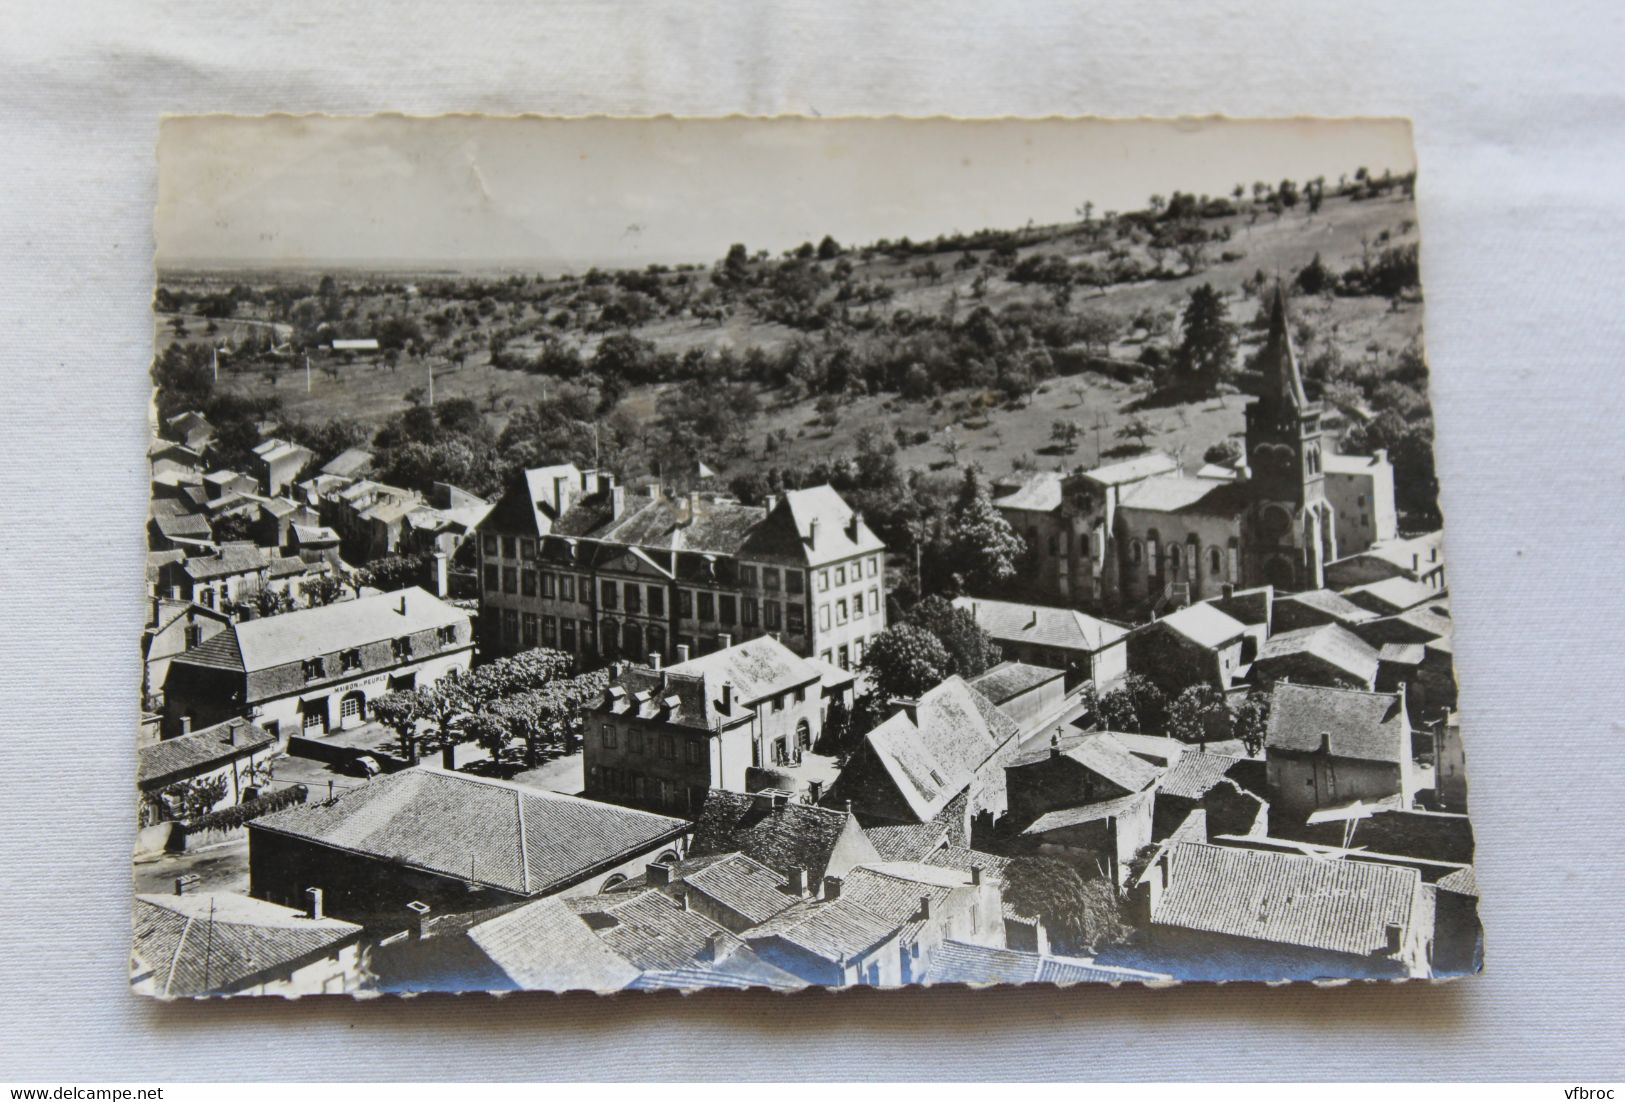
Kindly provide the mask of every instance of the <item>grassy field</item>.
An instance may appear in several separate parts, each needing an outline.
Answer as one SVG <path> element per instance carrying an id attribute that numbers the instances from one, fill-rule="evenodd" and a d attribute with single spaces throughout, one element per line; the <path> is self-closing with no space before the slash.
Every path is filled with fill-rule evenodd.
<path id="1" fill-rule="evenodd" d="M 1094 372 L 1048 379 L 1026 403 L 1014 409 L 979 391 L 956 391 L 913 403 L 891 394 L 842 399 L 832 425 L 821 419 L 812 399 L 762 393 L 762 412 L 740 454 L 720 459 L 728 475 L 770 464 L 789 467 L 841 454 L 865 428 L 912 441 L 922 431 L 928 439 L 902 448 L 904 466 L 939 469 L 974 462 L 995 477 L 1021 463 L 1042 469 L 1092 464 L 1127 450 L 1118 430 L 1138 415 L 1150 426 L 1144 444 L 1175 452 L 1194 468 L 1207 445 L 1241 432 L 1242 395 L 1136 411 L 1151 384 L 1123 382 Z M 1334 274 L 1357 264 L 1370 249 L 1416 241 L 1414 205 L 1398 193 L 1356 202 L 1333 196 L 1311 217 L 1303 204 L 1281 215 L 1231 216 L 1231 239 L 1210 249 L 1209 261 L 1198 274 L 1076 291 L 1070 310 L 1105 310 L 1129 320 L 1150 311 L 1166 325 L 1175 319 L 1193 285 L 1209 282 L 1225 295 L 1232 320 L 1241 326 L 1243 361 L 1261 335 L 1248 327 L 1260 308 L 1242 285 L 1257 272 L 1289 279 L 1317 254 Z M 445 355 L 404 359 L 392 369 L 380 361 L 339 364 L 315 358 L 308 382 L 302 358 L 288 358 L 276 368 L 240 366 L 223 358 L 220 385 L 230 393 L 279 396 L 287 414 L 315 420 L 341 415 L 376 424 L 407 407 L 412 388 L 427 390 L 432 370 L 434 398 L 466 397 L 475 401 L 500 429 L 513 407 L 547 398 L 554 383 L 544 376 L 494 368 L 482 349 L 456 367 Z M 1392 306 L 1384 297 L 1297 296 L 1293 316 L 1315 333 L 1306 355 L 1322 344 L 1335 344 L 1346 361 L 1386 361 L 1421 335 L 1421 305 Z M 936 258 L 944 273 L 935 282 L 910 273 L 918 261 L 854 256 L 854 279 L 886 284 L 894 295 L 882 309 L 923 314 L 974 307 L 972 281 L 982 269 L 955 271 L 952 253 Z M 663 350 L 781 348 L 799 334 L 742 309 L 723 322 L 663 317 L 633 331 Z M 1051 240 L 1021 251 L 1021 256 L 1055 254 L 1071 260 L 1102 257 L 1105 247 L 1078 228 L 1064 229 Z M 243 338 L 254 323 L 224 320 L 210 337 L 199 319 L 188 319 L 188 336 L 177 339 L 167 317 L 157 318 L 156 341 Z M 980 302 L 994 308 L 1049 296 L 1044 286 L 1015 284 L 993 273 Z M 652 418 L 666 385 L 634 388 L 618 408 L 638 418 Z M 1115 359 L 1134 360 L 1146 342 L 1171 338 L 1141 329 L 1128 332 L 1109 351 Z M 397 295 L 379 297 L 383 311 L 426 315 L 436 303 Z M 1064 418 L 1084 430 L 1073 448 L 1061 452 L 1050 439 L 1052 423 Z M 521 308 L 500 318 L 503 325 L 540 326 L 541 314 Z M 564 337 L 589 355 L 602 336 L 570 330 Z M 765 440 L 782 429 L 784 442 L 769 454 Z M 1148 264 L 1150 255 L 1138 244 L 1129 251 Z M 533 349 L 534 342 L 522 336 L 510 348 Z M 1180 269 L 1180 260 L 1165 257 L 1164 265 Z M 477 337 L 475 325 L 459 333 Z"/>

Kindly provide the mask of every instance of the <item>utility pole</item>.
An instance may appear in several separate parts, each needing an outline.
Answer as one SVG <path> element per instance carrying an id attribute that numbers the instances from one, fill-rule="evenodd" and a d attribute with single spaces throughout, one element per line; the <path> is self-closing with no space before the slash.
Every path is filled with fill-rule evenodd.
<path id="1" fill-rule="evenodd" d="M 308 352 L 304 355 L 305 365 L 305 369 L 307 388 L 307 395 L 311 393 L 311 377 L 310 358 Z"/>
<path id="2" fill-rule="evenodd" d="M 427 364 L 428 372 L 428 403 L 431 407 L 435 404 L 434 395 L 434 379 L 432 362 Z"/>

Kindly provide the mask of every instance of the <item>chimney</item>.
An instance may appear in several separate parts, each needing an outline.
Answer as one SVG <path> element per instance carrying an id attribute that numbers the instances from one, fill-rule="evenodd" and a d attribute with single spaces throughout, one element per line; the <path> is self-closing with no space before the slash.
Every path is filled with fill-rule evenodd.
<path id="1" fill-rule="evenodd" d="M 449 596 L 449 555 L 442 551 L 437 551 L 433 554 L 436 595 L 442 598 Z"/>
<path id="2" fill-rule="evenodd" d="M 1419 553 L 1413 553 L 1412 557 L 1413 563 L 1413 571 L 1419 570 L 1420 561 L 1420 557 Z"/>
<path id="3" fill-rule="evenodd" d="M 610 491 L 612 520 L 619 520 L 625 511 L 625 496 L 624 487 L 618 486 L 613 486 Z"/>
<path id="4" fill-rule="evenodd" d="M 696 954 L 698 960 L 706 962 L 716 962 L 722 957 L 722 947 L 724 935 L 720 932 L 713 932 L 706 937 L 703 947 Z"/>
<path id="5" fill-rule="evenodd" d="M 907 716 L 911 723 L 918 723 L 917 707 L 918 703 L 917 699 L 905 697 L 895 697 L 892 702 L 893 706 L 903 711 Z"/>
<path id="6" fill-rule="evenodd" d="M 819 518 L 815 517 L 809 521 L 808 544 L 810 548 L 816 548 L 818 539 L 820 524 Z"/>
<path id="7" fill-rule="evenodd" d="M 1388 462 L 1388 450 L 1384 448 L 1374 450 L 1373 458 L 1374 464 L 1379 465 Z"/>
<path id="8" fill-rule="evenodd" d="M 690 655 L 690 648 L 688 644 L 678 644 L 676 647 L 676 657 L 678 663 L 685 663 L 689 661 Z"/>
<path id="9" fill-rule="evenodd" d="M 851 516 L 849 523 L 849 538 L 855 542 L 858 538 L 863 522 L 863 516 L 861 511 L 854 511 Z"/>
<path id="10" fill-rule="evenodd" d="M 402 592 L 398 604 L 398 613 L 404 617 L 407 613 L 408 609 L 407 602 L 407 596 L 405 592 Z"/>
<path id="11" fill-rule="evenodd" d="M 660 668 L 657 660 L 655 667 L 660 673 L 660 688 L 663 694 L 670 689 L 670 680 L 669 671 Z"/>
<path id="12" fill-rule="evenodd" d="M 554 478 L 554 507 L 556 512 L 562 513 L 565 507 L 566 495 L 567 476 L 559 476 Z"/>
<path id="13" fill-rule="evenodd" d="M 431 910 L 429 905 L 421 901 L 414 900 L 406 904 L 406 908 L 410 914 L 409 918 L 411 937 L 414 941 L 421 940 L 425 931 L 425 926 Z"/>
<path id="14" fill-rule="evenodd" d="M 721 686 L 721 697 L 720 704 L 721 710 L 725 713 L 730 713 L 733 709 L 733 687 L 730 682 L 724 681 Z"/>
<path id="15" fill-rule="evenodd" d="M 972 886 L 981 886 L 983 875 L 983 870 L 980 865 L 970 867 L 970 882 Z"/>
<path id="16" fill-rule="evenodd" d="M 916 917 L 921 920 L 930 920 L 932 910 L 931 903 L 931 895 L 925 894 L 920 897 L 920 905 Z"/>
<path id="17" fill-rule="evenodd" d="M 654 887 L 665 887 L 671 885 L 671 868 L 669 864 L 657 863 L 652 863 L 647 867 L 646 878 L 649 884 Z"/>
<path id="18" fill-rule="evenodd" d="M 192 730 L 192 717 L 189 715 L 182 715 L 179 719 L 179 729 L 180 735 L 184 736 L 190 734 Z"/>
<path id="19" fill-rule="evenodd" d="M 1221 584 L 1221 591 L 1223 598 L 1229 599 L 1233 597 L 1235 592 L 1235 587 L 1233 582 L 1226 582 Z"/>
<path id="20" fill-rule="evenodd" d="M 319 920 L 324 918 L 324 894 L 323 889 L 316 887 L 308 887 L 305 892 L 307 898 L 306 917 L 313 920 Z"/>
<path id="21" fill-rule="evenodd" d="M 235 746 L 237 742 L 237 724 L 234 722 L 229 722 L 226 726 L 228 745 Z"/>
<path id="22" fill-rule="evenodd" d="M 733 644 L 731 633 L 720 633 L 717 638 L 719 649 L 724 650 L 729 649 Z"/>
<path id="23" fill-rule="evenodd" d="M 789 871 L 789 891 L 799 897 L 805 897 L 808 891 L 807 870 L 801 866 L 794 866 Z"/>
<path id="24" fill-rule="evenodd" d="M 193 873 L 189 873 L 174 878 L 174 893 L 177 897 L 186 895 L 192 886 L 200 880 L 200 875 Z"/>
<path id="25" fill-rule="evenodd" d="M 1061 727 L 1058 725 L 1053 732 L 1051 738 L 1049 745 L 1050 757 L 1055 758 L 1061 756 Z"/>
<path id="26" fill-rule="evenodd" d="M 648 664 L 651 669 L 657 671 L 661 670 L 662 659 L 660 653 L 656 652 L 651 652 L 648 656 Z"/>
<path id="27" fill-rule="evenodd" d="M 823 881 L 823 895 L 826 900 L 834 900 L 840 898 L 843 887 L 843 880 L 839 877 L 826 875 Z"/>
<path id="28" fill-rule="evenodd" d="M 776 508 L 778 501 L 778 495 L 770 493 L 764 496 L 763 503 L 766 511 L 770 513 Z"/>

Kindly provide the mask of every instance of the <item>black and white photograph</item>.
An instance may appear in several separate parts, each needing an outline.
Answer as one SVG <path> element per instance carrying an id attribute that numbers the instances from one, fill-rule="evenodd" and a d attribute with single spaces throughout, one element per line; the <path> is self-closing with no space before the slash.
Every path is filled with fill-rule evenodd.
<path id="1" fill-rule="evenodd" d="M 1402 118 L 1237 120 L 409 117 L 170 116 L 159 127 L 145 594 L 134 807 L 132 989 L 165 1001 L 208 996 L 742 989 L 1461 979 L 1484 967 L 1466 755 L 1474 701 L 1458 701 L 1447 540 L 1435 465 L 1413 133 Z"/>

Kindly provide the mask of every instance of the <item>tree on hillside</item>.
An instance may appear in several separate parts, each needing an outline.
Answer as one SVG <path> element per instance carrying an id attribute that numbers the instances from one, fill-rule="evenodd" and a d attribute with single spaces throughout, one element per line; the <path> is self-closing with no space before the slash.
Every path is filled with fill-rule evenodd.
<path id="1" fill-rule="evenodd" d="M 1054 949 L 1064 954 L 1092 954 L 1111 946 L 1125 943 L 1134 933 L 1114 884 L 1104 876 L 1085 877 L 1072 864 L 1053 858 L 1024 856 L 1013 859 L 1002 873 L 1004 902 L 1017 913 L 1042 921 Z"/>
<path id="2" fill-rule="evenodd" d="M 931 632 L 914 624 L 904 623 L 887 628 L 872 639 L 861 667 L 871 682 L 875 695 L 886 701 L 899 697 L 916 698 L 941 682 L 947 675 L 950 657 L 943 645 Z"/>
<path id="3" fill-rule="evenodd" d="M 968 589 L 981 590 L 999 586 L 1014 577 L 1025 553 L 1025 542 L 992 503 L 989 493 L 976 467 L 967 468 L 956 500 L 947 518 L 945 528 L 946 548 L 953 572 Z"/>
<path id="4" fill-rule="evenodd" d="M 826 235 L 817 246 L 817 255 L 818 259 L 826 261 L 835 259 L 841 255 L 843 251 L 841 247 L 832 236 Z"/>
<path id="5" fill-rule="evenodd" d="M 1191 290 L 1182 318 L 1183 336 L 1176 357 L 1176 367 L 1191 380 L 1212 389 L 1232 368 L 1236 346 L 1236 334 L 1222 295 L 1208 282 Z"/>
<path id="6" fill-rule="evenodd" d="M 943 596 L 933 595 L 923 599 L 908 614 L 907 622 L 929 631 L 942 645 L 948 657 L 945 674 L 970 678 L 982 673 L 1001 659 L 1001 650 L 968 609 L 957 607 Z"/>
<path id="7" fill-rule="evenodd" d="M 1270 692 L 1259 690 L 1252 691 L 1234 712 L 1233 723 L 1233 735 L 1240 740 L 1249 755 L 1257 756 L 1263 747 L 1267 732 L 1271 700 Z"/>

